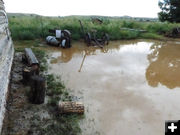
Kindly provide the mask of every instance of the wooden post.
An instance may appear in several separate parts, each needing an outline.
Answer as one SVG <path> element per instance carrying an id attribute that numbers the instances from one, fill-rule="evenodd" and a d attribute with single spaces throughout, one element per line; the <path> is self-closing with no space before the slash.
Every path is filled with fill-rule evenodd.
<path id="1" fill-rule="evenodd" d="M 23 84 L 28 85 L 30 84 L 31 80 L 31 76 L 35 75 L 39 75 L 39 68 L 35 65 L 31 67 L 27 67 L 23 68 L 22 74 L 23 78 Z"/>
<path id="2" fill-rule="evenodd" d="M 23 83 L 24 85 L 28 85 L 30 83 L 31 75 L 31 71 L 30 67 L 27 67 L 23 69 L 22 73 L 23 79 Z"/>
<path id="3" fill-rule="evenodd" d="M 25 54 L 22 54 L 22 62 L 25 64 L 29 63 L 28 62 L 26 58 Z"/>
<path id="4" fill-rule="evenodd" d="M 40 76 L 35 75 L 31 77 L 31 90 L 29 96 L 29 100 L 32 102 L 30 103 L 36 104 L 40 104 L 44 103 L 45 97 L 45 78 Z"/>
<path id="5" fill-rule="evenodd" d="M 59 102 L 59 105 L 58 105 L 60 113 L 65 113 L 66 114 L 71 113 L 84 114 L 84 105 L 80 102 L 75 102 L 68 101 L 64 102 Z"/>

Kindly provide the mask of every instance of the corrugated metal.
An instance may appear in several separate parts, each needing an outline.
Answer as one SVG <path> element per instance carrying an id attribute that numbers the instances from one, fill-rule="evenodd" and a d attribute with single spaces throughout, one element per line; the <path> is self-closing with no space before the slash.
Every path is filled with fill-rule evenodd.
<path id="1" fill-rule="evenodd" d="M 9 82 L 10 73 L 11 69 L 14 52 L 14 49 L 12 41 L 10 37 L 10 33 L 8 27 L 8 19 L 6 13 L 4 9 L 4 5 L 2 1 L 0 0 L 0 132 L 1 132 L 3 121 L 5 110 L 6 100 L 8 88 Z"/>

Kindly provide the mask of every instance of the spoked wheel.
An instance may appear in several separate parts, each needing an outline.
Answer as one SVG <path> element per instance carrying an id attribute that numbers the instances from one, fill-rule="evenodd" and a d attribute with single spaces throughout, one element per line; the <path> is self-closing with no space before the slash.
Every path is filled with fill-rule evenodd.
<path id="1" fill-rule="evenodd" d="M 85 36 L 85 41 L 90 47 L 91 43 L 91 37 L 90 33 L 86 33 Z"/>
<path id="2" fill-rule="evenodd" d="M 61 41 L 61 47 L 64 48 L 70 48 L 71 46 L 71 40 L 67 37 L 63 37 Z"/>
<path id="3" fill-rule="evenodd" d="M 63 30 L 62 33 L 63 38 L 64 37 L 69 37 L 67 38 L 71 39 L 71 35 L 70 31 L 66 30 Z"/>
<path id="4" fill-rule="evenodd" d="M 109 39 L 110 41 L 109 35 L 106 33 L 105 33 L 102 38 L 103 41 L 105 45 L 108 45 L 109 43 Z"/>

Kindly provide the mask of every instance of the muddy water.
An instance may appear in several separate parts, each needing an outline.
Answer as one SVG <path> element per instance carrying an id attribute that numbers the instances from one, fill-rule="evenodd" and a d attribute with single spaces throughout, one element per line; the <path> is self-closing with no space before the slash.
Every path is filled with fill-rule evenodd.
<path id="1" fill-rule="evenodd" d="M 164 135 L 164 124 L 165 120 L 173 120 L 180 119 L 180 60 L 180 42 L 170 41 L 165 42 L 155 41 L 137 40 L 135 41 L 121 41 L 111 42 L 111 44 L 103 49 L 87 47 L 82 43 L 78 42 L 74 43 L 72 48 L 67 50 L 63 49 L 51 50 L 50 55 L 49 63 L 51 63 L 49 71 L 57 75 L 61 75 L 63 80 L 72 93 L 78 96 L 80 101 L 84 103 L 86 108 L 85 119 L 81 121 L 82 135 L 132 135 L 130 134 L 138 135 Z"/>

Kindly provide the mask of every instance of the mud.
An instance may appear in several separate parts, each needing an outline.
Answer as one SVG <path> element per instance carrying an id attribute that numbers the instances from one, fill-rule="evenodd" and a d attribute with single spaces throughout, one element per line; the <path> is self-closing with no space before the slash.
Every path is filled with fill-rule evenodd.
<path id="1" fill-rule="evenodd" d="M 53 116 L 50 108 L 47 104 L 35 105 L 30 103 L 28 99 L 28 95 L 27 94 L 30 89 L 31 88 L 22 84 L 22 69 L 26 65 L 22 64 L 22 53 L 16 53 L 14 57 L 12 70 L 11 73 L 11 77 L 9 89 L 8 99 L 6 108 L 6 112 L 2 131 L 1 135 L 40 135 L 44 128 L 45 128 L 50 124 L 54 122 Z"/>
<path id="2" fill-rule="evenodd" d="M 78 96 L 82 102 L 84 102 L 86 108 L 85 119 L 81 121 L 82 135 L 118 135 L 123 134 L 131 135 L 129 134 L 164 135 L 164 126 L 165 120 L 175 120 L 180 118 L 180 99 L 179 101 L 180 94 L 180 69 L 179 71 L 180 63 L 180 41 L 166 41 L 166 42 L 147 40 L 133 40 L 131 41 L 119 41 L 111 42 L 109 46 L 107 46 L 103 49 L 87 47 L 81 42 L 74 43 L 72 48 L 66 50 L 64 49 L 51 50 L 49 53 L 49 63 L 50 65 L 49 72 L 56 74 L 61 76 L 65 83 L 71 89 L 71 92 Z"/>

